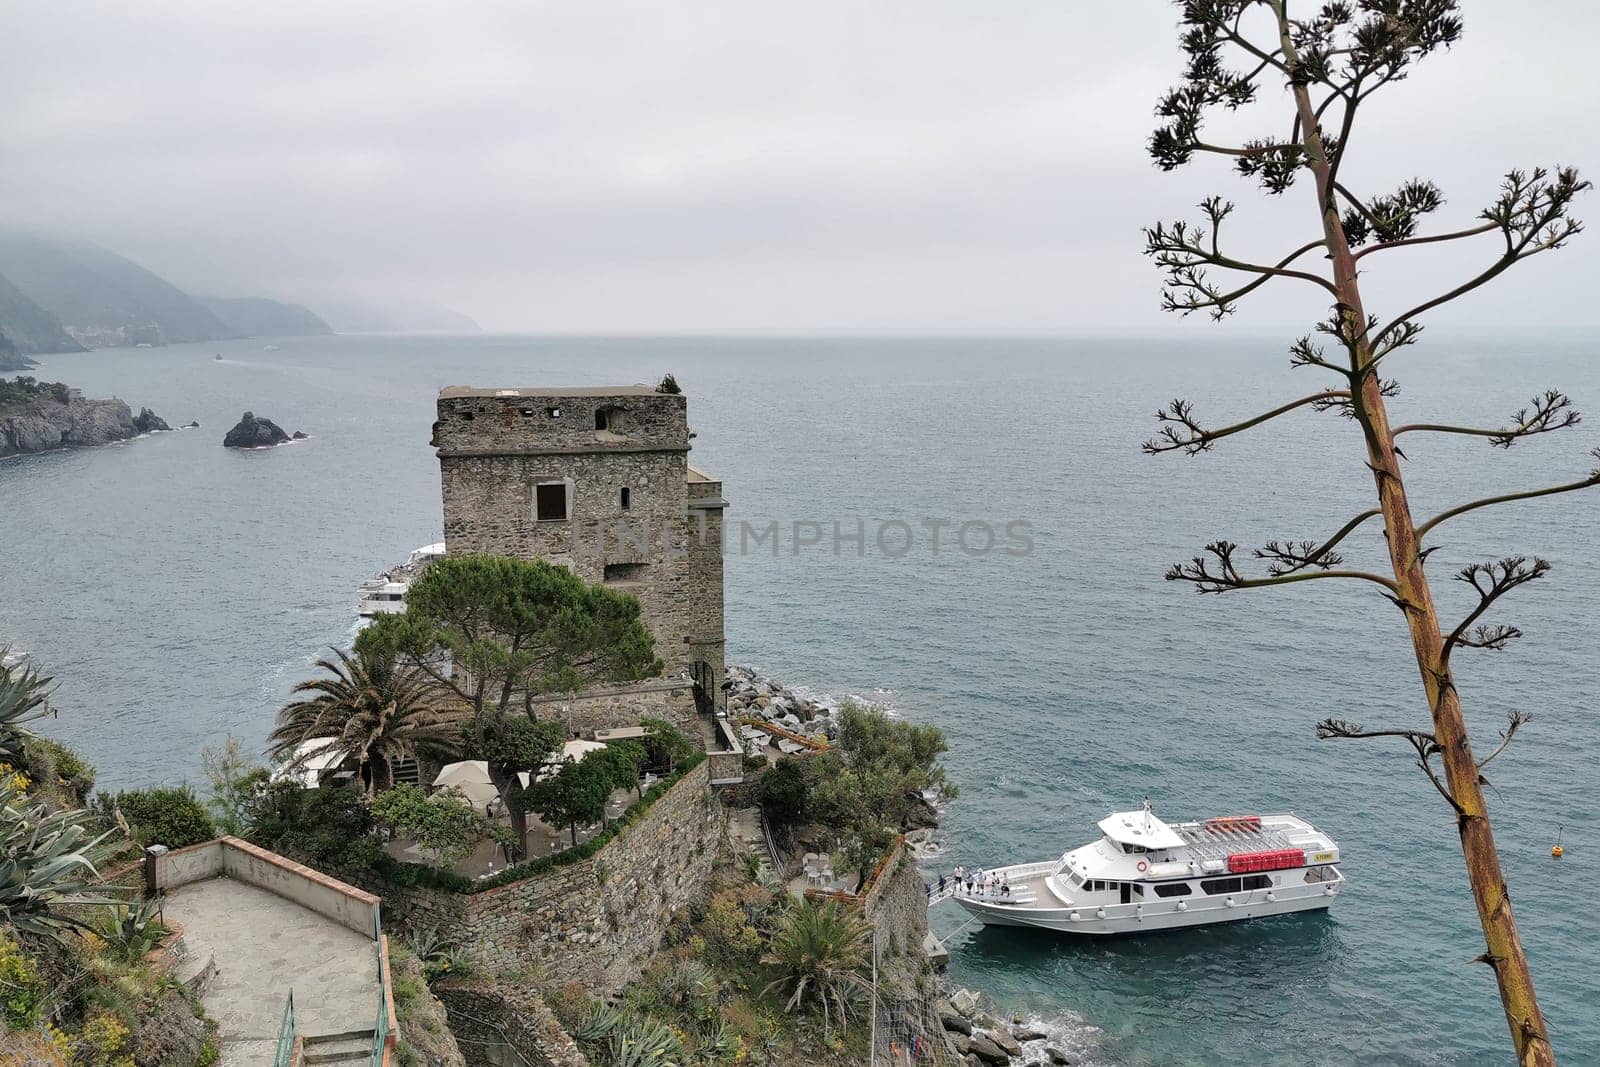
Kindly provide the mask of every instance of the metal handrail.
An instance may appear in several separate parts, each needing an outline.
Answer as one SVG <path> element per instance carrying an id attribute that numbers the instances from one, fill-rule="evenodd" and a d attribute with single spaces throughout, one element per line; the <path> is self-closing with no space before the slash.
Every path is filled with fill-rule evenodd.
<path id="1" fill-rule="evenodd" d="M 373 1067 L 381 1067 L 383 1060 L 383 1055 L 388 1033 L 388 1008 L 386 992 L 380 983 L 377 1020 L 374 1029 L 374 1039 L 372 1047 L 371 1060 Z"/>
<path id="2" fill-rule="evenodd" d="M 289 1067 L 293 1056 L 296 1033 L 292 988 L 288 993 L 284 1015 L 281 1023 L 276 1054 L 274 1062 L 275 1067 Z"/>

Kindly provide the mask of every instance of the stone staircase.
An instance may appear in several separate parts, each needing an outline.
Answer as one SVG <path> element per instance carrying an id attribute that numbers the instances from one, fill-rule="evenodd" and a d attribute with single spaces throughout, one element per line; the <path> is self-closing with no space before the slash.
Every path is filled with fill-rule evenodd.
<path id="1" fill-rule="evenodd" d="M 371 1063 L 375 1032 L 368 1029 L 327 1035 L 308 1036 L 303 1039 L 304 1054 L 301 1061 L 304 1065 Z"/>
<path id="2" fill-rule="evenodd" d="M 757 858 L 757 879 L 764 884 L 780 884 L 784 880 L 776 868 L 776 858 L 771 853 L 761 826 L 759 809 L 743 808 L 735 810 L 731 823 L 734 839 L 743 845 L 747 852 Z"/>

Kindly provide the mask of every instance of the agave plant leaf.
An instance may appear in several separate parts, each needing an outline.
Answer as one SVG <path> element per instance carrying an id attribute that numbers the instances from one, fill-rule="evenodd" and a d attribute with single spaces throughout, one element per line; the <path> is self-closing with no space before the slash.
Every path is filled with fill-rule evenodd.
<path id="1" fill-rule="evenodd" d="M 127 902 L 99 882 L 98 864 L 109 852 L 113 831 L 93 835 L 89 827 L 90 814 L 73 808 L 51 812 L 42 805 L 31 805 L 11 780 L 0 781 L 0 923 L 10 923 L 19 929 L 60 939 L 70 931 L 90 928 L 90 921 L 75 909 L 119 906 Z"/>
<path id="2" fill-rule="evenodd" d="M 52 687 L 52 678 L 41 674 L 36 668 L 26 661 L 5 665 L 10 658 L 9 648 L 0 648 L 0 762 L 20 766 L 24 758 L 23 744 L 34 736 L 25 724 L 50 715 L 48 697 Z"/>

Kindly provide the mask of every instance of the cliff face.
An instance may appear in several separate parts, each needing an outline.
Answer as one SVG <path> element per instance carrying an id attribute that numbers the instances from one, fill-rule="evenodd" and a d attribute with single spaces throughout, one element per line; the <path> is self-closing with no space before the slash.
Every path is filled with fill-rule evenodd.
<path id="1" fill-rule="evenodd" d="M 261 298 L 201 298 L 201 302 L 221 320 L 241 333 L 253 337 L 329 336 L 335 331 L 311 310 L 302 306 Z"/>
<path id="2" fill-rule="evenodd" d="M 146 432 L 171 429 L 165 422 L 148 409 L 143 409 L 136 416 L 125 402 L 115 399 L 87 399 L 73 395 L 64 404 L 51 397 L 41 396 L 24 405 L 0 410 L 0 457 L 72 447 L 96 446 L 130 438 Z"/>
<path id="3" fill-rule="evenodd" d="M 83 351 L 82 346 L 72 339 L 56 317 L 29 298 L 6 278 L 0 274 L 0 338 L 0 364 L 6 363 L 6 348 L 13 348 L 12 356 L 36 354 Z"/>

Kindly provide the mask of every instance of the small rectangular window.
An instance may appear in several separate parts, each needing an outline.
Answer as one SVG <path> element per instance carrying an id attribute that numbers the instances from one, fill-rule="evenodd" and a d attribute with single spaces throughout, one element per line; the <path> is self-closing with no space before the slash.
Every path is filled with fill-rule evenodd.
<path id="1" fill-rule="evenodd" d="M 603 569 L 603 580 L 607 582 L 635 582 L 644 580 L 647 574 L 648 564 L 642 563 L 619 563 L 615 564 L 606 564 Z"/>
<path id="2" fill-rule="evenodd" d="M 1186 882 L 1155 884 L 1154 889 L 1156 896 L 1165 898 L 1186 896 L 1192 894 L 1192 887 Z"/>
<path id="3" fill-rule="evenodd" d="M 604 408 L 600 408 L 595 410 L 595 429 L 598 431 L 607 430 L 609 424 L 608 411 Z"/>
<path id="4" fill-rule="evenodd" d="M 1257 890 L 1270 888 L 1273 884 L 1272 876 L 1263 874 L 1245 876 L 1242 880 L 1242 886 L 1244 890 Z"/>
<path id="5" fill-rule="evenodd" d="M 620 510 L 629 510 L 631 506 L 631 489 L 625 486 L 620 488 L 619 497 Z"/>
<path id="6" fill-rule="evenodd" d="M 536 484 L 535 491 L 535 515 L 537 521 L 564 521 L 569 518 L 567 495 L 567 486 L 563 481 Z"/>
<path id="7" fill-rule="evenodd" d="M 1242 886 L 1241 879 L 1237 877 L 1229 878 L 1210 879 L 1202 881 L 1201 886 L 1204 893 L 1208 895 L 1217 895 L 1241 892 Z"/>

